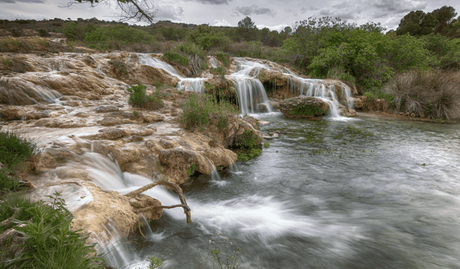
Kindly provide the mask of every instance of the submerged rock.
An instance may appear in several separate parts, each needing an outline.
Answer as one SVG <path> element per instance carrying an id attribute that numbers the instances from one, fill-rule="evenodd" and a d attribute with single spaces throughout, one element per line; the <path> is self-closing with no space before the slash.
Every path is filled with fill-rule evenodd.
<path id="1" fill-rule="evenodd" d="M 290 98 L 282 101 L 279 108 L 282 113 L 287 117 L 304 118 L 321 118 L 329 112 L 330 108 L 328 102 L 325 101 L 319 98 L 312 97 L 306 96 L 299 96 L 297 97 Z"/>

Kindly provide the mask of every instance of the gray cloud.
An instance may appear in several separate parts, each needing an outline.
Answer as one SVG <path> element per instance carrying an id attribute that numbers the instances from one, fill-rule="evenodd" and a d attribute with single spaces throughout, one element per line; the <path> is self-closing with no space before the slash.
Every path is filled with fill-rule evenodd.
<path id="1" fill-rule="evenodd" d="M 46 0 L 0 0 L 0 4 L 3 3 L 32 3 L 41 4 L 46 3 Z"/>
<path id="2" fill-rule="evenodd" d="M 165 20 L 178 21 L 182 21 L 183 17 L 183 12 L 184 12 L 182 7 L 173 5 L 158 5 L 155 7 L 159 10 L 155 17 L 155 20 Z"/>
<path id="3" fill-rule="evenodd" d="M 427 5 L 427 1 L 423 1 L 401 0 L 375 0 L 370 3 L 373 7 L 377 8 L 377 10 L 383 14 L 384 13 L 391 13 L 396 14 L 407 13 L 411 11 L 420 10 L 421 10 L 425 9 Z"/>
<path id="4" fill-rule="evenodd" d="M 209 5 L 228 5 L 229 3 L 230 2 L 234 0 L 186 0 L 189 2 L 196 2 Z"/>
<path id="5" fill-rule="evenodd" d="M 246 16 L 255 15 L 269 15 L 273 17 L 277 14 L 276 13 L 274 10 L 267 8 L 262 8 L 256 5 L 252 5 L 252 6 L 241 6 L 236 7 L 233 11 L 236 13 L 238 13 Z"/>

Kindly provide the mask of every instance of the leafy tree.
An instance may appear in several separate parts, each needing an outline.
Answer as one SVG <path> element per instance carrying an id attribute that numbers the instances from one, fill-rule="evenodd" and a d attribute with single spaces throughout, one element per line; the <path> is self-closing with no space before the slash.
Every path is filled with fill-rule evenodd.
<path id="1" fill-rule="evenodd" d="M 444 33 L 445 29 L 446 31 L 449 24 L 450 24 L 457 14 L 457 13 L 453 7 L 449 6 L 444 6 L 440 8 L 435 10 L 431 13 L 433 15 L 437 22 L 437 24 L 434 29 L 434 33 Z"/>
<path id="2" fill-rule="evenodd" d="M 432 33 L 434 29 L 437 24 L 437 21 L 434 15 L 430 13 L 427 14 L 420 10 L 412 11 L 405 16 L 401 20 L 396 32 L 398 36 L 399 35 L 409 34 L 413 36 L 417 36 L 426 35 Z"/>
<path id="3" fill-rule="evenodd" d="M 238 22 L 238 26 L 239 28 L 252 29 L 257 29 L 254 22 L 253 22 L 249 16 L 245 17 L 245 18 Z"/>

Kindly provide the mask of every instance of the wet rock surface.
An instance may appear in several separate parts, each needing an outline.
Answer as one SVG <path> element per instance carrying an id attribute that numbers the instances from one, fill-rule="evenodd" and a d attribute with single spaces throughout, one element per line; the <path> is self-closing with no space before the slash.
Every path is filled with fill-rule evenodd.
<path id="1" fill-rule="evenodd" d="M 198 174 L 210 175 L 216 166 L 230 167 L 237 159 L 236 154 L 227 148 L 236 142 L 245 131 L 252 130 L 256 136 L 263 137 L 254 118 L 229 116 L 227 128 L 221 129 L 217 127 L 219 117 L 212 118 L 209 126 L 203 130 L 184 131 L 178 120 L 182 112 L 179 104 L 190 96 L 190 92 L 178 92 L 174 87 L 179 79 L 160 69 L 140 64 L 134 53 L 114 52 L 109 54 L 94 53 L 89 55 L 69 53 L 42 56 L 34 54 L 22 55 L 9 53 L 3 55 L 23 64 L 24 72 L 20 73 L 9 70 L 6 75 L 0 78 L 0 115 L 3 129 L 19 131 L 36 142 L 42 151 L 37 163 L 36 174 L 27 175 L 27 179 L 36 187 L 31 195 L 37 199 L 49 194 L 54 190 L 62 190 L 63 196 L 75 217 L 73 228 L 84 230 L 93 242 L 101 239 L 107 225 L 116 225 L 124 235 L 138 224 L 141 216 L 149 220 L 158 219 L 162 213 L 161 207 L 135 214 L 135 208 L 161 205 L 161 202 L 149 196 L 140 195 L 129 199 L 119 192 L 111 190 L 113 182 L 104 181 L 108 172 L 113 177 L 142 176 L 145 185 L 159 178 L 168 179 L 170 183 L 182 184 L 189 178 L 188 171 L 192 165 L 196 165 Z M 128 103 L 129 95 L 126 89 L 129 84 L 137 83 L 137 79 L 145 84 L 150 92 L 156 91 L 154 84 L 160 82 L 167 85 L 161 88 L 165 108 L 152 111 L 133 107 Z M 121 73 L 114 69 L 113 61 L 125 63 L 126 73 Z"/>
<path id="2" fill-rule="evenodd" d="M 328 103 L 324 100 L 318 98 L 305 96 L 297 96 L 299 97 L 290 98 L 283 100 L 280 104 L 280 110 L 286 117 L 303 118 L 321 118 L 326 115 L 330 108 Z"/>

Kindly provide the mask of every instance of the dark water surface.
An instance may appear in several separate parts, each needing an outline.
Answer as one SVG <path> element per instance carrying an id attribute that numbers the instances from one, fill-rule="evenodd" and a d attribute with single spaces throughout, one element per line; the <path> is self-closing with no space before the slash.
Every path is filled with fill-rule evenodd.
<path id="1" fill-rule="evenodd" d="M 164 259 L 164 268 L 220 268 L 211 251 L 220 249 L 219 255 L 223 266 L 227 261 L 234 262 L 242 268 L 460 268 L 460 126 L 365 118 L 345 122 L 294 120 L 286 119 L 280 112 L 257 116 L 271 123 L 260 127 L 264 133 L 277 132 L 281 137 L 269 141 L 270 147 L 263 150 L 262 156 L 244 163 L 237 162 L 239 172 L 221 171 L 221 178 L 204 182 L 196 179 L 185 195 L 192 210 L 193 224 L 186 224 L 182 209 L 167 210 L 161 219 L 151 224 L 151 231 L 143 229 L 146 240 L 140 235 L 130 249 L 140 261 L 151 255 Z M 159 199 L 165 204 L 170 202 L 164 197 Z M 138 268 L 132 264 L 125 268 Z"/>

